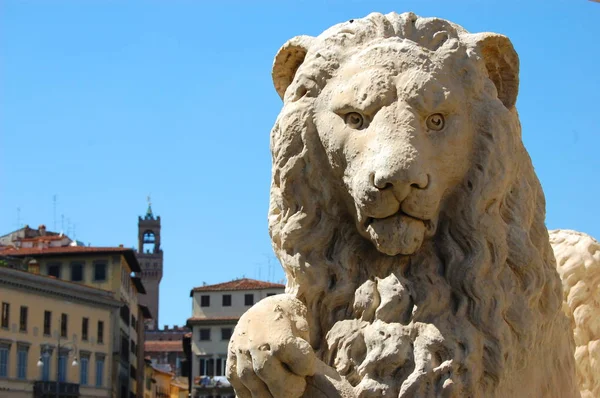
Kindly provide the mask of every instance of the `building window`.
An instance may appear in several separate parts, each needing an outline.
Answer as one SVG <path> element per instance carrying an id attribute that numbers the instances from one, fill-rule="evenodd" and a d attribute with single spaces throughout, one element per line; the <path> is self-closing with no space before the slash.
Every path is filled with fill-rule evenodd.
<path id="1" fill-rule="evenodd" d="M 126 335 L 121 335 L 121 351 L 120 351 L 122 358 L 126 360 L 127 361 L 129 357 L 129 340 Z"/>
<path id="2" fill-rule="evenodd" d="M 9 327 L 10 306 L 10 304 L 2 301 L 1 325 L 1 327 L 4 328 L 8 329 Z"/>
<path id="3" fill-rule="evenodd" d="M 61 319 L 60 332 L 61 337 L 67 337 L 68 331 L 68 318 L 67 314 L 63 313 L 61 315 Z"/>
<path id="4" fill-rule="evenodd" d="M 88 339 L 89 319 L 88 318 L 82 318 L 82 339 L 83 341 L 87 341 Z"/>
<path id="5" fill-rule="evenodd" d="M 216 374 L 214 375 L 219 376 L 225 376 L 226 368 L 226 358 L 217 358 L 216 361 L 216 368 L 215 370 Z"/>
<path id="6" fill-rule="evenodd" d="M 51 333 L 51 311 L 44 311 L 44 316 L 43 333 L 44 335 L 49 336 Z"/>
<path id="7" fill-rule="evenodd" d="M 17 353 L 17 377 L 20 379 L 26 379 L 27 377 L 27 366 L 28 352 L 28 348 L 26 347 L 19 347 Z"/>
<path id="8" fill-rule="evenodd" d="M 228 340 L 231 338 L 232 332 L 232 328 L 221 328 L 221 339 L 224 340 Z"/>
<path id="9" fill-rule="evenodd" d="M 245 294 L 244 299 L 245 305 L 248 306 L 252 306 L 254 303 L 254 295 L 252 294 Z"/>
<path id="10" fill-rule="evenodd" d="M 130 341 L 130 351 L 133 355 L 134 354 L 136 353 L 136 349 L 134 340 L 132 338 Z"/>
<path id="11" fill-rule="evenodd" d="M 210 305 L 210 296 L 208 295 L 202 295 L 201 298 L 201 307 L 209 307 Z"/>
<path id="12" fill-rule="evenodd" d="M 103 331 L 104 325 L 103 321 L 98 321 L 97 328 L 97 341 L 99 344 L 103 344 Z"/>
<path id="13" fill-rule="evenodd" d="M 96 387 L 102 387 L 103 383 L 103 374 L 104 360 L 102 359 L 96 359 L 96 384 L 95 382 Z"/>
<path id="14" fill-rule="evenodd" d="M 80 384 L 83 385 L 87 385 L 88 383 L 88 378 L 89 358 L 86 356 L 82 356 L 80 362 Z"/>
<path id="15" fill-rule="evenodd" d="M 105 263 L 98 263 L 94 264 L 94 281 L 105 281 L 106 279 L 106 269 L 107 267 Z"/>
<path id="16" fill-rule="evenodd" d="M 9 346 L 3 345 L 4 346 L 0 346 L 0 377 L 7 377 L 8 375 L 8 368 L 9 350 Z"/>
<path id="17" fill-rule="evenodd" d="M 20 315 L 19 330 L 22 332 L 26 332 L 27 330 L 28 311 L 28 307 L 24 306 L 20 306 Z"/>
<path id="18" fill-rule="evenodd" d="M 50 276 L 60 279 L 60 264 L 51 264 L 47 266 L 47 272 L 48 276 Z"/>
<path id="19" fill-rule="evenodd" d="M 43 381 L 49 381 L 50 371 L 50 356 L 46 354 L 45 354 L 41 356 L 42 364 L 41 370 L 42 374 L 41 377 Z"/>
<path id="20" fill-rule="evenodd" d="M 199 372 L 198 376 L 205 376 L 206 374 L 206 364 L 207 358 L 198 358 L 199 368 Z"/>
<path id="21" fill-rule="evenodd" d="M 199 339 L 202 341 L 210 341 L 211 337 L 210 339 L 211 330 L 209 329 L 200 329 L 199 332 Z"/>
<path id="22" fill-rule="evenodd" d="M 58 376 L 59 382 L 66 382 L 67 368 L 67 362 L 68 358 L 66 353 L 64 353 L 59 355 L 58 364 Z"/>
<path id="23" fill-rule="evenodd" d="M 209 358 L 206 362 L 206 372 L 207 376 L 213 377 L 215 375 L 214 368 L 214 362 L 215 362 L 213 358 Z"/>
<path id="24" fill-rule="evenodd" d="M 224 294 L 222 297 L 222 306 L 225 307 L 230 307 L 232 304 L 232 298 L 230 294 Z"/>
<path id="25" fill-rule="evenodd" d="M 214 359 L 212 358 L 199 357 L 199 376 L 211 376 L 211 377 L 215 375 L 214 368 Z"/>
<path id="26" fill-rule="evenodd" d="M 79 282 L 83 281 L 83 265 L 81 264 L 72 264 L 71 267 L 71 281 L 75 282 Z"/>
<path id="27" fill-rule="evenodd" d="M 120 316 L 125 325 L 129 325 L 130 319 L 130 313 L 129 308 L 125 303 L 120 309 Z"/>
<path id="28" fill-rule="evenodd" d="M 138 379 L 137 378 L 137 372 L 136 368 L 132 365 L 130 365 L 130 378 L 134 380 Z"/>

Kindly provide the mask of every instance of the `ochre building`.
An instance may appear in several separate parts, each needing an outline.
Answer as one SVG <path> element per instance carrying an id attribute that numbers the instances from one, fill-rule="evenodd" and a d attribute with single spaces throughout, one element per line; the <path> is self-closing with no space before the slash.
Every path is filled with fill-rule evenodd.
<path id="1" fill-rule="evenodd" d="M 111 381 L 113 342 L 110 338 L 110 328 L 113 316 L 121 305 L 111 292 L 22 270 L 0 267 L 0 397 L 28 398 L 55 397 L 57 386 L 61 397 L 111 397 Z"/>
<path id="2" fill-rule="evenodd" d="M 27 248 L 22 241 L 15 241 L 13 246 L 2 248 L 0 254 L 26 263 L 30 273 L 37 273 L 41 276 L 65 283 L 71 286 L 87 287 L 106 295 L 119 304 L 103 325 L 105 344 L 109 344 L 113 347 L 104 363 L 107 380 L 106 386 L 111 389 L 111 396 L 119 398 L 143 397 L 144 367 L 144 321 L 151 318 L 151 312 L 141 304 L 139 298 L 146 293 L 140 278 L 132 276 L 141 271 L 134 250 L 121 247 L 98 247 L 78 246 L 76 242 L 71 242 L 69 246 L 52 246 L 42 235 L 38 241 L 27 242 Z M 94 332 L 98 325 L 90 318 L 87 332 L 95 336 Z M 80 337 L 70 333 L 66 336 L 71 340 L 77 336 L 76 344 L 78 349 L 81 342 Z M 66 306 L 63 312 L 70 318 L 78 317 L 68 311 Z M 40 322 L 39 313 L 33 322 Z M 95 357 L 91 355 L 89 360 L 95 363 Z M 72 381 L 77 382 L 81 380 L 75 377 Z M 50 380 L 56 376 L 50 373 Z"/>

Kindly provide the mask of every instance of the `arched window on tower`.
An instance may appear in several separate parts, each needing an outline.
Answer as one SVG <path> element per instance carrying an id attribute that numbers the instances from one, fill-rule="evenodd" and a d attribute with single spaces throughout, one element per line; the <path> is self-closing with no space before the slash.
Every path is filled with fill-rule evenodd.
<path id="1" fill-rule="evenodd" d="M 143 253 L 153 253 L 155 249 L 156 241 L 154 232 L 150 230 L 146 230 L 148 231 L 144 232 L 143 239 Z"/>

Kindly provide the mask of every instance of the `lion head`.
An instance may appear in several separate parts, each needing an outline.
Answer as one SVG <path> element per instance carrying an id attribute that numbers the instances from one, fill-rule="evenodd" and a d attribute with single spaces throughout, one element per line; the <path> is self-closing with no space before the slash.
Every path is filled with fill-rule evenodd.
<path id="1" fill-rule="evenodd" d="M 337 357 L 332 351 L 332 338 L 340 347 L 339 322 L 356 318 L 383 331 L 397 323 L 404 329 L 396 332 L 416 342 L 423 330 L 435 329 L 442 348 L 420 362 L 427 368 L 450 360 L 452 369 L 433 381 L 463 396 L 497 396 L 513 391 L 515 383 L 570 396 L 575 384 L 561 380 L 561 388 L 548 381 L 548 369 L 569 373 L 572 369 L 571 345 L 561 310 L 561 288 L 544 223 L 545 209 L 544 195 L 522 141 L 516 106 L 519 60 L 508 38 L 492 33 L 470 34 L 460 27 L 442 19 L 417 17 L 413 14 L 374 14 L 334 26 L 317 37 L 299 36 L 288 41 L 276 56 L 273 69 L 274 85 L 285 103 L 270 136 L 273 164 L 269 224 L 274 249 L 288 276 L 287 290 L 307 304 L 311 319 L 311 343 L 325 359 Z M 397 368 L 386 371 L 360 371 L 370 353 L 361 331 L 362 344 L 354 343 L 354 370 L 347 366 L 343 370 L 364 397 L 367 391 L 378 391 L 375 396 L 410 396 L 424 386 L 416 378 L 417 348 Z M 376 320 L 357 313 L 357 297 L 365 285 L 392 277 L 407 293 L 408 315 Z M 534 358 L 552 358 L 552 363 L 540 369 L 534 366 Z M 386 372 L 386 381 L 374 380 Z"/>

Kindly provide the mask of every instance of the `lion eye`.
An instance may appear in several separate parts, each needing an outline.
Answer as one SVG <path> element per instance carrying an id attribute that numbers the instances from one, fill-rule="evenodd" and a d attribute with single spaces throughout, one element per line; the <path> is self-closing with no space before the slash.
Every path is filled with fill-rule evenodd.
<path id="1" fill-rule="evenodd" d="M 344 116 L 344 120 L 345 122 L 350 128 L 355 129 L 359 129 L 363 127 L 364 123 L 364 118 L 360 113 L 354 112 L 350 112 Z"/>
<path id="2" fill-rule="evenodd" d="M 426 121 L 426 125 L 428 129 L 435 131 L 440 131 L 444 128 L 445 124 L 445 120 L 443 115 L 439 113 L 436 113 L 429 116 Z"/>

